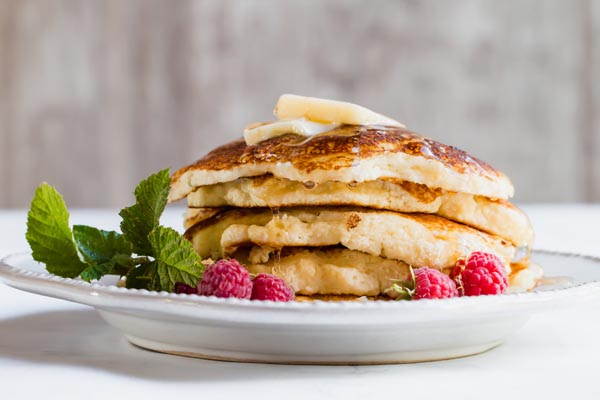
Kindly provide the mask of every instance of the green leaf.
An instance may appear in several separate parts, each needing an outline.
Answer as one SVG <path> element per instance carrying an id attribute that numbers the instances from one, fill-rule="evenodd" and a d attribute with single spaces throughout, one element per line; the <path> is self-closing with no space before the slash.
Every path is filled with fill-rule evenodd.
<path id="1" fill-rule="evenodd" d="M 149 290 L 150 285 L 156 275 L 157 269 L 157 262 L 150 262 L 152 263 L 142 265 L 129 271 L 126 276 L 126 287 L 129 288 L 141 289 L 145 289 Z"/>
<path id="2" fill-rule="evenodd" d="M 176 282 L 182 282 L 192 286 L 196 286 L 201 277 L 205 267 L 201 262 L 201 259 L 193 249 L 191 243 L 183 238 L 178 232 L 173 229 L 161 226 L 157 226 L 149 235 L 149 241 L 153 247 L 154 261 L 131 270 L 127 273 L 126 288 L 132 288 L 172 292 Z"/>
<path id="3" fill-rule="evenodd" d="M 86 281 L 89 282 L 95 279 L 98 280 L 105 275 L 117 275 L 124 276 L 135 267 L 139 260 L 133 258 L 129 255 L 121 254 L 115 254 L 112 259 L 103 263 L 90 263 L 86 269 L 81 274 L 81 278 Z"/>
<path id="4" fill-rule="evenodd" d="M 37 188 L 28 213 L 26 238 L 31 248 L 35 260 L 46 264 L 46 269 L 51 273 L 64 277 L 75 278 L 88 266 L 80 260 L 69 225 L 69 215 L 62 196 L 51 186 L 46 183 L 42 183 Z"/>
<path id="5" fill-rule="evenodd" d="M 101 279 L 105 275 L 115 274 L 116 265 L 114 261 L 111 260 L 107 262 L 100 264 L 91 264 L 80 274 L 81 278 L 87 282 L 91 282 L 93 280 L 97 280 Z"/>
<path id="6" fill-rule="evenodd" d="M 78 248 L 84 259 L 89 265 L 86 269 L 81 272 L 81 278 L 86 281 L 99 280 L 103 275 L 112 274 L 125 275 L 130 269 L 134 267 L 134 263 L 131 257 L 132 250 L 132 246 L 119 232 L 101 230 L 93 227 L 82 225 L 75 225 L 73 228 L 73 235 Z"/>
<path id="7" fill-rule="evenodd" d="M 165 291 L 172 291 L 176 282 L 182 282 L 191 286 L 196 286 L 204 270 L 204 266 L 201 262 L 201 259 L 194 250 L 190 242 L 186 240 L 174 229 L 161 226 L 157 226 L 150 234 L 148 238 L 153 248 L 156 265 L 156 272 L 152 277 L 149 287 L 150 290 Z"/>
<path id="8" fill-rule="evenodd" d="M 170 186 L 170 177 L 169 170 L 166 169 L 154 174 L 139 183 L 135 190 L 136 204 L 132 206 L 122 209 L 119 214 L 122 218 L 121 229 L 126 240 L 132 243 L 134 252 L 138 254 L 145 255 L 154 256 L 153 247 L 149 241 L 148 236 L 153 229 L 158 226 L 161 215 L 167 203 L 167 198 Z"/>
<path id="9" fill-rule="evenodd" d="M 107 231 L 84 225 L 75 225 L 73 228 L 73 235 L 79 250 L 86 262 L 102 264 L 112 260 L 114 256 L 118 254 L 127 255 L 131 255 L 132 251 L 132 247 L 119 232 L 111 231 Z"/>

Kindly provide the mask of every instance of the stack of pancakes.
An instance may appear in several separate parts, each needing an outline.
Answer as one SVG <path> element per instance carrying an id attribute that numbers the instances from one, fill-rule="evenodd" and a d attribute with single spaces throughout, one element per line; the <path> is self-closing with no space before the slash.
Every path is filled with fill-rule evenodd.
<path id="1" fill-rule="evenodd" d="M 251 273 L 270 273 L 280 276 L 299 294 L 313 296 L 381 296 L 394 281 L 407 279 L 410 275 L 409 265 L 415 268 L 427 266 L 448 273 L 457 261 L 475 251 L 493 252 L 502 260 L 514 286 L 530 289 L 540 274 L 528 270 L 528 254 L 534 237 L 528 217 L 508 201 L 514 190 L 509 178 L 489 165 L 461 151 L 399 127 L 343 125 L 330 131 L 309 137 L 289 133 L 266 140 L 254 145 L 238 140 L 217 148 L 193 164 L 176 172 L 172 178 L 171 201 L 187 197 L 189 209 L 185 220 L 186 236 L 201 257 L 215 259 L 234 257 L 245 265 Z"/>

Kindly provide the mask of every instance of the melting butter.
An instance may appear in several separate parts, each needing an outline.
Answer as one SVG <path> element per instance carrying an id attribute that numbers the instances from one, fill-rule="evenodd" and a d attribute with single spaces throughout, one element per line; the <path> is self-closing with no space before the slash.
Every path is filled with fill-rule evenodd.
<path id="1" fill-rule="evenodd" d="M 279 97 L 274 113 L 280 121 L 252 124 L 244 129 L 244 138 L 247 145 L 254 145 L 266 140 L 289 133 L 293 133 L 309 137 L 324 133 L 344 125 L 372 126 L 373 125 L 405 128 L 402 123 L 358 105 L 346 102 L 287 94 Z"/>
<path id="2" fill-rule="evenodd" d="M 281 120 L 301 118 L 317 122 L 345 124 L 352 125 L 379 125 L 405 128 L 405 126 L 399 122 L 383 115 L 376 113 L 362 106 L 347 102 L 288 94 L 285 94 L 280 96 L 273 113 Z"/>
<path id="3" fill-rule="evenodd" d="M 247 145 L 255 145 L 265 140 L 289 133 L 298 134 L 304 136 L 312 136 L 332 130 L 341 125 L 333 122 L 328 124 L 310 121 L 303 118 L 298 119 L 277 121 L 271 123 L 261 124 L 254 124 L 248 127 L 244 131 L 244 138 Z"/>

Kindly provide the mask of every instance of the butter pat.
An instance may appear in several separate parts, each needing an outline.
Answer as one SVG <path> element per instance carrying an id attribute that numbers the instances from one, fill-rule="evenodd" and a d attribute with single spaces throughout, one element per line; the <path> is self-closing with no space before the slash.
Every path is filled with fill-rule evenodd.
<path id="1" fill-rule="evenodd" d="M 247 145 L 254 145 L 271 138 L 290 133 L 306 136 L 311 136 L 332 130 L 340 126 L 340 124 L 334 123 L 329 124 L 310 121 L 303 118 L 287 120 L 263 124 L 255 124 L 248 127 L 244 130 L 244 138 Z"/>
<path id="2" fill-rule="evenodd" d="M 307 136 L 314 136 L 334 129 L 342 125 L 378 125 L 404 128 L 405 126 L 397 121 L 358 105 L 346 102 L 294 95 L 284 94 L 279 98 L 274 111 L 279 120 L 274 122 L 253 124 L 244 130 L 244 138 L 247 145 L 255 145 L 263 141 L 286 134 L 291 133 Z"/>
<path id="3" fill-rule="evenodd" d="M 399 127 L 404 128 L 405 126 L 399 122 L 383 115 L 374 112 L 364 107 L 355 104 L 339 101 L 294 95 L 290 94 L 283 94 L 279 99 L 273 113 L 281 120 L 304 118 L 308 120 L 325 124 L 371 125 L 379 125 Z"/>

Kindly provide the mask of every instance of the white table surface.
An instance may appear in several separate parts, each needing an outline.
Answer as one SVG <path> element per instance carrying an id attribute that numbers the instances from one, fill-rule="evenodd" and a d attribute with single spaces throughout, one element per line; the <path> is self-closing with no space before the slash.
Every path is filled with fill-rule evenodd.
<path id="1" fill-rule="evenodd" d="M 334 366 L 288 366 L 216 362 L 153 353 L 130 345 L 116 330 L 110 327 L 89 307 L 19 291 L 0 284 L 0 399 L 69 399 L 172 398 L 176 396 L 201 399 L 287 398 L 400 399 L 438 398 L 445 399 L 517 399 L 600 398 L 600 297 L 586 305 L 538 314 L 502 346 L 480 355 L 454 360 L 416 364 L 354 367 Z M 600 256 L 600 205 L 531 205 L 523 207 L 531 217 L 537 232 L 536 247 L 540 248 L 584 253 Z M 0 211 L 0 256 L 29 249 L 24 239 L 26 211 Z M 119 220 L 115 210 L 74 210 L 70 223 L 88 224 L 108 229 L 117 229 Z M 169 209 L 162 220 L 164 224 L 180 227 L 182 209 Z"/>

